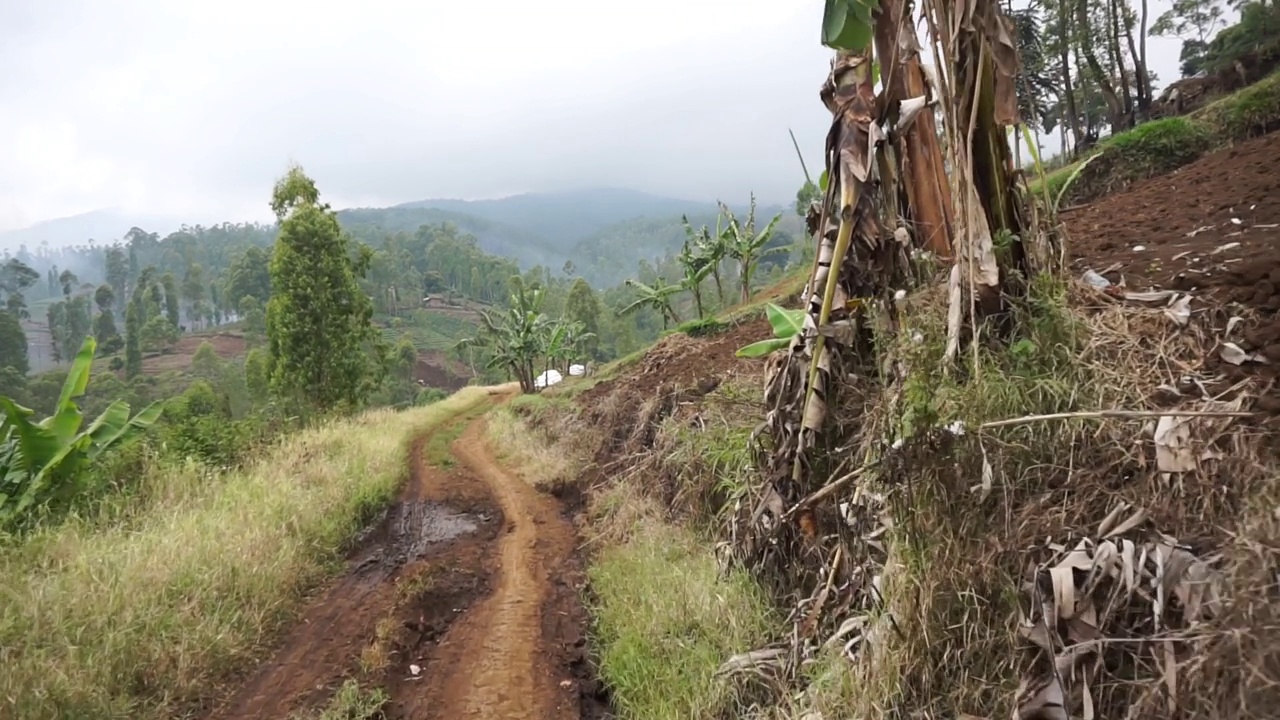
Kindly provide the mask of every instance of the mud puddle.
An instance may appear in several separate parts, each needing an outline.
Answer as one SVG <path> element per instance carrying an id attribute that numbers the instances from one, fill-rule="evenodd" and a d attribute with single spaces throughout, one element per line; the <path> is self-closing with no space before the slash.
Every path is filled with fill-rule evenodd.
<path id="1" fill-rule="evenodd" d="M 502 512 L 473 479 L 462 472 L 442 470 L 425 465 L 420 441 L 415 444 L 412 476 L 400 498 L 357 541 L 348 561 L 348 571 L 321 594 L 283 640 L 273 657 L 259 665 L 221 707 L 206 716 L 209 720 L 280 719 L 323 706 L 347 678 L 364 678 L 368 669 L 409 676 L 408 667 L 419 654 L 478 598 L 487 594 L 494 540 L 503 524 Z"/>

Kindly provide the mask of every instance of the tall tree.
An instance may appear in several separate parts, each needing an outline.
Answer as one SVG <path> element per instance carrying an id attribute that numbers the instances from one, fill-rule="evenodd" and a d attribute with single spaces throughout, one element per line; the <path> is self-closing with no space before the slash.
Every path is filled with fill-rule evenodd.
<path id="1" fill-rule="evenodd" d="M 65 299 L 69 300 L 72 292 L 79 281 L 78 276 L 69 270 L 63 270 L 58 276 L 58 281 Z"/>
<path id="2" fill-rule="evenodd" d="M 129 283 L 130 273 L 128 261 L 123 250 L 119 245 L 107 248 L 104 254 L 106 283 L 115 291 L 115 312 L 122 315 L 130 292 Z"/>
<path id="3" fill-rule="evenodd" d="M 26 336 L 17 317 L 6 311 L 0 311 L 0 369 L 8 367 L 13 368 L 23 375 L 29 371 L 28 357 L 28 344 Z"/>
<path id="4" fill-rule="evenodd" d="M 126 347 L 125 370 L 126 377 L 131 379 L 137 376 L 141 371 L 142 358 L 141 347 L 141 335 L 143 324 L 142 313 L 143 315 L 142 300 L 141 296 L 135 295 L 134 300 L 129 303 L 126 313 Z"/>
<path id="5" fill-rule="evenodd" d="M 168 322 L 176 329 L 180 329 L 180 303 L 176 280 L 171 272 L 166 272 L 161 279 L 161 283 L 164 293 L 165 311 Z"/>
<path id="6" fill-rule="evenodd" d="M 226 273 L 226 291 L 225 296 L 230 305 L 235 308 L 244 296 L 252 296 L 265 306 L 270 297 L 271 291 L 271 277 L 269 268 L 270 258 L 267 252 L 255 246 L 249 246 L 231 263 Z"/>
<path id="7" fill-rule="evenodd" d="M 203 268 L 198 264 L 192 263 L 187 266 L 182 283 L 182 298 L 186 301 L 188 308 L 188 318 L 193 324 L 203 318 L 205 301 L 205 285 Z"/>
<path id="8" fill-rule="evenodd" d="M 276 183 L 270 204 L 281 226 L 270 264 L 272 294 L 268 305 L 267 328 L 272 365 L 271 384 L 280 394 L 309 404 L 322 411 L 359 404 L 360 392 L 370 371 L 365 345 L 373 340 L 371 300 L 360 290 L 348 240 L 329 205 L 320 203 L 317 185 L 295 165 Z"/>
<path id="9" fill-rule="evenodd" d="M 93 324 L 93 333 L 103 350 L 107 354 L 118 352 L 120 343 L 113 313 L 113 308 L 115 301 L 115 294 L 109 284 L 102 284 L 95 292 L 95 302 L 99 309 L 99 313 Z"/>
<path id="10" fill-rule="evenodd" d="M 1175 37 L 1184 40 L 1180 57 L 1184 77 L 1193 75 L 1201 69 L 1211 40 L 1218 29 L 1225 24 L 1223 7 L 1220 0 L 1174 0 L 1172 8 L 1158 16 L 1151 27 L 1151 34 L 1156 36 Z"/>
<path id="11" fill-rule="evenodd" d="M 592 338 L 584 344 L 586 352 L 593 357 L 597 356 L 598 348 L 598 340 L 601 330 L 600 322 L 601 314 L 600 302 L 594 291 L 584 279 L 579 277 L 571 285 L 565 305 L 565 316 L 571 321 L 581 323 L 585 332 L 591 334 Z"/>
<path id="12" fill-rule="evenodd" d="M 18 258 L 9 258 L 0 268 L 0 295 L 4 296 L 6 310 L 17 320 L 25 319 L 30 317 L 25 300 L 24 291 L 36 283 L 39 279 L 39 273 Z"/>

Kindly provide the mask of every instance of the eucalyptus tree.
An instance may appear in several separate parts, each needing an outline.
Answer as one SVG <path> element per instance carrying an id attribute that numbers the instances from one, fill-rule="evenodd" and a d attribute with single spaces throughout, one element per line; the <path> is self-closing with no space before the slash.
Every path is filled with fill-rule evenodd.
<path id="1" fill-rule="evenodd" d="M 366 345 L 374 341 L 371 300 L 360 290 L 357 280 L 359 262 L 352 258 L 349 239 L 338 223 L 336 213 L 320 201 L 316 184 L 296 165 L 275 184 L 271 204 L 281 228 L 269 264 L 271 291 L 266 320 L 271 366 L 271 385 L 280 395 L 309 404 L 321 411 L 357 405 L 372 369 Z"/>

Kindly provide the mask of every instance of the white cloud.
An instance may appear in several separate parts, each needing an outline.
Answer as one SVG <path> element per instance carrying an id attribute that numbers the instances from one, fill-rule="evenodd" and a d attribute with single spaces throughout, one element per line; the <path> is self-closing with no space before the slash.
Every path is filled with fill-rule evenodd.
<path id="1" fill-rule="evenodd" d="M 786 130 L 795 129 L 812 169 L 820 159 L 828 116 L 816 98 L 829 55 L 818 43 L 822 3 L 778 0 L 649 0 L 638 4 L 591 0 L 492 0 L 484 3 L 432 0 L 325 3 L 297 0 L 7 0 L 0 11 L 0 229 L 108 206 L 149 214 L 180 215 L 199 220 L 266 218 L 269 187 L 291 158 L 306 166 L 333 204 L 382 204 L 436 196 L 488 197 L 529 190 L 596 185 L 622 185 L 686 197 L 740 199 L 752 188 L 767 200 L 788 201 L 802 179 Z M 1154 67 L 1166 81 L 1176 76 L 1176 42 L 1168 49 L 1153 41 Z"/>

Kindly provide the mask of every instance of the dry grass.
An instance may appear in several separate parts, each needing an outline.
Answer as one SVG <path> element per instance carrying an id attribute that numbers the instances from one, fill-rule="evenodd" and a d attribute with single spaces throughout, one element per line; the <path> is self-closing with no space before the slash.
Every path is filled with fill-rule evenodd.
<path id="1" fill-rule="evenodd" d="M 1222 329 L 1216 316 L 1203 315 L 1182 329 L 1160 310 L 1122 305 L 1088 291 L 1050 285 L 1037 288 L 1016 319 L 1022 334 L 1011 343 L 981 345 L 977 365 L 951 375 L 938 372 L 945 333 L 939 297 L 924 292 L 906 312 L 901 340 L 885 363 L 899 372 L 866 416 L 850 465 L 869 467 L 864 479 L 832 498 L 867 510 L 852 524 L 818 540 L 818 577 L 827 577 L 834 547 L 842 547 L 854 567 L 844 565 L 821 613 L 808 606 L 803 618 L 821 617 L 816 643 L 851 619 L 860 629 L 842 636 L 847 676 L 832 668 L 829 648 L 809 670 L 810 707 L 842 717 L 1001 717 L 1043 706 L 1045 687 L 1059 687 L 1074 715 L 1089 703 L 1098 717 L 1167 716 L 1169 702 L 1197 717 L 1263 717 L 1260 692 L 1274 699 L 1280 672 L 1251 637 L 1275 622 L 1264 597 L 1279 549 L 1262 509 L 1254 512 L 1254 524 L 1238 522 L 1244 508 L 1257 506 L 1276 469 L 1257 459 L 1258 432 L 1240 421 L 1194 420 L 1195 453 L 1216 450 L 1196 471 L 1171 474 L 1158 472 L 1149 419 L 1075 418 L 981 428 L 984 423 L 1035 414 L 1120 409 L 1148 411 L 1218 409 L 1221 401 L 1247 397 L 1249 387 L 1218 386 L 1219 400 L 1206 400 L 1193 384 L 1181 398 L 1167 398 L 1156 389 L 1195 372 Z M 1113 566 L 1097 559 L 1094 572 L 1055 571 L 1076 543 L 1104 544 L 1099 525 L 1123 503 L 1145 515 L 1110 540 L 1149 550 L 1145 564 L 1131 559 Z M 1209 579 L 1226 569 L 1224 603 L 1184 608 L 1197 586 L 1189 583 L 1186 567 L 1155 559 L 1159 544 L 1171 542 L 1167 549 Z M 1040 617 L 1039 601 L 1070 585 L 1070 600 L 1054 600 L 1055 639 L 1019 633 L 1021 623 Z M 1115 569 L 1127 565 L 1168 597 L 1153 608 L 1153 592 L 1124 588 Z M 1239 690 L 1232 705 L 1218 689 L 1224 682 Z M 960 422 L 966 430 L 959 436 L 941 429 Z M 1218 551 L 1227 551 L 1224 563 L 1212 564 Z M 1259 671 L 1244 672 L 1242 655 Z"/>
<path id="2" fill-rule="evenodd" d="M 522 479 L 542 490 L 555 491 L 575 482 L 583 463 L 581 458 L 572 448 L 573 436 L 555 436 L 544 427 L 530 419 L 528 414 L 521 415 L 519 408 L 524 407 L 528 413 L 530 405 L 527 400 L 522 406 L 497 408 L 489 413 L 486 422 L 490 445 L 501 459 L 518 473 Z M 546 402 L 543 398 L 532 397 L 539 401 Z"/>
<path id="3" fill-rule="evenodd" d="M 6 669 L 0 680 L 1 715 L 25 718 L 155 718 L 179 716 L 216 692 L 219 684 L 263 656 L 278 631 L 294 618 L 309 593 L 339 566 L 343 548 L 369 518 L 392 498 L 406 473 L 407 442 L 414 433 L 485 402 L 487 391 L 470 387 L 440 403 L 403 412 L 377 411 L 296 434 L 248 469 L 224 475 L 205 474 L 193 466 L 148 465 L 141 481 L 147 488 L 145 506 L 123 518 L 74 519 L 39 531 L 21 544 L 0 549 L 0 571 L 5 585 L 0 606 L 0 654 Z"/>

